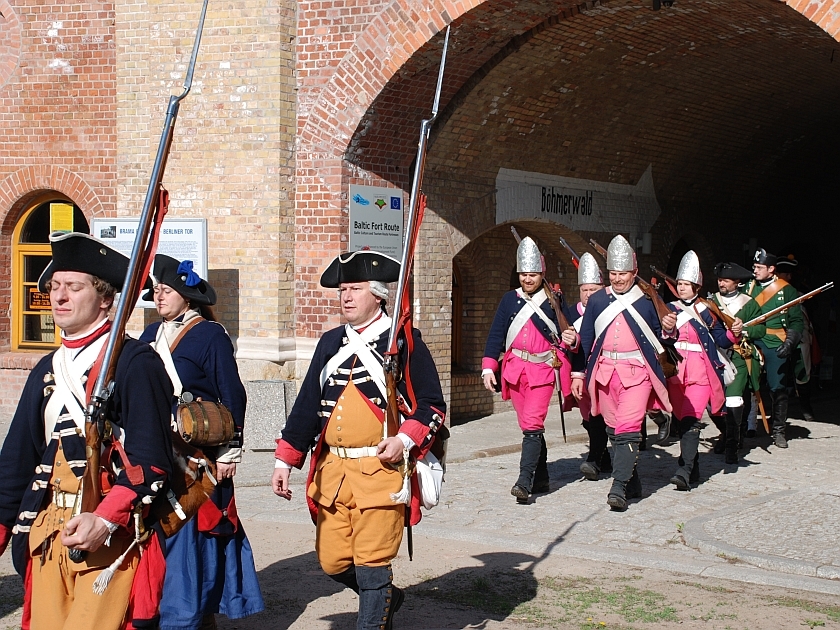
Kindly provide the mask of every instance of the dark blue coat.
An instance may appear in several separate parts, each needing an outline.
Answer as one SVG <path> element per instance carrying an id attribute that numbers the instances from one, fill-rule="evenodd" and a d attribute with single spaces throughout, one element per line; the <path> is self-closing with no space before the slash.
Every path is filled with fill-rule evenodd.
<path id="1" fill-rule="evenodd" d="M 306 453 L 314 447 L 329 418 L 329 408 L 322 404 L 322 400 L 336 401 L 344 389 L 344 385 L 329 381 L 321 388 L 320 373 L 329 360 L 336 354 L 344 343 L 344 325 L 326 332 L 318 342 L 308 371 L 282 433 L 282 440 L 294 449 L 300 456 L 296 461 L 287 463 L 301 466 Z M 446 408 L 437 371 L 432 356 L 416 328 L 413 332 L 414 346 L 410 362 L 410 372 L 414 389 L 416 412 L 409 418 L 430 428 L 425 437 L 415 441 L 421 449 L 428 446 L 444 419 Z M 359 391 L 381 409 L 385 410 L 385 401 L 375 383 L 371 381 L 357 383 Z M 376 351 L 382 356 L 387 350 L 388 334 L 387 330 L 374 341 Z M 397 388 L 403 396 L 408 396 L 404 381 L 400 381 Z M 353 356 L 347 361 L 347 368 L 352 364 Z"/>
<path id="2" fill-rule="evenodd" d="M 504 294 L 498 307 L 488 335 L 483 356 L 497 360 L 505 351 L 506 336 L 510 325 L 525 303 L 524 299 L 519 296 L 516 290 L 512 290 Z M 551 343 L 555 343 L 554 336 L 549 328 L 535 312 L 529 319 L 540 333 Z M 549 300 L 545 300 L 541 306 L 542 310 L 561 332 L 558 322 Z M 566 312 L 565 302 L 561 297 L 561 305 L 568 320 L 570 314 Z"/>
<path id="3" fill-rule="evenodd" d="M 131 464 L 142 466 L 144 478 L 141 485 L 135 486 L 130 483 L 124 471 L 120 471 L 114 484 L 127 487 L 136 494 L 135 506 L 145 496 L 156 496 L 150 485 L 163 480 L 172 472 L 170 430 L 170 410 L 172 387 L 160 358 L 148 345 L 127 338 L 117 364 L 114 393 L 109 402 L 108 419 L 125 433 L 124 447 Z M 16 522 L 26 525 L 18 517 L 23 511 L 40 512 L 47 497 L 47 488 L 32 490 L 35 479 L 49 480 L 50 472 L 35 472 L 41 463 L 54 464 L 59 440 L 45 441 L 43 414 L 51 392 L 44 389 L 52 383 L 52 352 L 38 362 L 29 375 L 0 455 L 0 523 L 11 528 Z M 73 434 L 60 438 L 67 459 L 84 459 L 85 448 L 84 437 Z M 23 533 L 13 538 L 15 566 L 19 573 L 25 570 L 25 562 L 28 552 L 28 533 Z M 80 467 L 76 477 L 83 475 L 85 467 Z"/>
<path id="4" fill-rule="evenodd" d="M 722 377 L 724 367 L 719 358 L 717 348 L 723 349 L 732 347 L 733 343 L 721 321 L 713 316 L 708 307 L 699 312 L 699 316 L 707 325 L 702 325 L 692 317 L 688 322 L 695 330 L 704 348 L 707 358 L 718 373 L 719 377 Z M 678 315 L 681 311 L 678 307 L 676 302 L 670 302 L 667 307 Z"/>
<path id="5" fill-rule="evenodd" d="M 604 333 L 596 339 L 595 334 L 595 323 L 598 317 L 615 299 L 611 290 L 608 294 L 605 287 L 590 296 L 585 313 L 580 333 L 581 339 L 581 348 L 586 359 L 587 369 L 586 381 L 587 387 L 594 371 L 593 367 L 597 358 L 600 354 L 604 343 Z M 658 360 L 656 351 L 643 333 L 633 317 L 626 313 L 625 318 L 629 327 L 638 343 L 646 361 L 664 386 L 665 382 L 665 377 Z M 632 304 L 647 323 L 657 338 L 661 339 L 661 325 L 655 309 L 650 299 L 644 294 Z"/>

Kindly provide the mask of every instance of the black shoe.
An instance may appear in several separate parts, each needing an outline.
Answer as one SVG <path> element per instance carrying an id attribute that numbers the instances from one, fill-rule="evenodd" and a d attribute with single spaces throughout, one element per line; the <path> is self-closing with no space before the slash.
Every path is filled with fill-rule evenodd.
<path id="1" fill-rule="evenodd" d="M 713 448 L 713 452 L 716 454 L 724 454 L 725 450 L 725 439 L 723 435 L 720 435 L 716 441 Z"/>
<path id="2" fill-rule="evenodd" d="M 528 491 L 523 487 L 517 484 L 511 488 L 511 493 L 516 499 L 518 504 L 527 504 L 529 496 Z"/>
<path id="3" fill-rule="evenodd" d="M 773 433 L 773 437 L 774 443 L 776 447 L 784 449 L 788 448 L 788 443 L 785 436 L 783 429 L 782 431 L 777 431 Z"/>
<path id="4" fill-rule="evenodd" d="M 532 489 L 532 494 L 545 493 L 550 492 L 550 481 L 545 481 L 535 485 Z"/>
<path id="5" fill-rule="evenodd" d="M 747 439 L 748 438 L 755 438 L 756 436 L 756 430 L 752 429 L 748 429 L 745 435 Z"/>
<path id="6" fill-rule="evenodd" d="M 593 462 L 584 462 L 580 467 L 580 471 L 586 480 L 596 481 L 599 479 L 600 471 L 599 467 Z"/>
<path id="7" fill-rule="evenodd" d="M 690 484 L 689 480 L 685 477 L 682 471 L 680 470 L 670 479 L 670 483 L 674 484 L 677 490 L 684 491 L 690 490 Z"/>
<path id="8" fill-rule="evenodd" d="M 738 457 L 737 450 L 733 449 L 727 449 L 725 452 L 725 464 L 738 464 Z"/>
<path id="9" fill-rule="evenodd" d="M 668 441 L 670 436 L 672 415 L 668 414 L 662 414 L 662 421 L 661 425 L 655 417 L 654 420 L 659 425 L 658 433 L 656 439 L 656 443 L 661 445 Z"/>
<path id="10" fill-rule="evenodd" d="M 386 617 L 384 626 L 385 630 L 393 630 L 393 617 L 403 604 L 405 597 L 404 591 L 396 586 L 392 586 L 393 591 L 391 600 Z"/>
<path id="11" fill-rule="evenodd" d="M 610 507 L 612 511 L 626 511 L 627 507 L 627 502 L 625 498 L 619 495 L 609 494 L 607 502 Z"/>

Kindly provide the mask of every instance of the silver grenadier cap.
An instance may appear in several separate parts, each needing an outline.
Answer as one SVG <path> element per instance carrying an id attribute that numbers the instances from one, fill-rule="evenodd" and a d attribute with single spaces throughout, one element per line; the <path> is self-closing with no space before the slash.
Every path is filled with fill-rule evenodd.
<path id="1" fill-rule="evenodd" d="M 543 262 L 541 254 L 537 245 L 534 240 L 526 236 L 519 244 L 517 250 L 517 273 L 544 273 Z"/>
<path id="2" fill-rule="evenodd" d="M 604 283 L 602 274 L 596 260 L 592 254 L 585 252 L 580 256 L 578 267 L 578 285 L 591 284 L 603 285 Z"/>
<path id="3" fill-rule="evenodd" d="M 621 235 L 617 235 L 610 243 L 607 250 L 607 257 L 606 266 L 609 271 L 633 271 L 637 269 L 636 256 L 634 251 L 629 242 Z"/>
<path id="4" fill-rule="evenodd" d="M 689 250 L 682 258 L 679 265 L 676 277 L 677 281 L 682 280 L 691 282 L 698 285 L 703 285 L 703 278 L 700 266 L 700 262 L 697 255 L 693 250 Z"/>

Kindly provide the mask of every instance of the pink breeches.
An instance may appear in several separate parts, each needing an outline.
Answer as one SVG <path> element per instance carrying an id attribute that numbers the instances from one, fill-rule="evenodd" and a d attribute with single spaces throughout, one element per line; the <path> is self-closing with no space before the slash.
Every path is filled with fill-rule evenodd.
<path id="1" fill-rule="evenodd" d="M 607 425 L 615 430 L 616 434 L 639 432 L 651 399 L 654 390 L 648 376 L 640 383 L 627 388 L 622 385 L 620 378 L 616 370 L 612 375 L 607 385 L 596 382 L 596 394 L 601 412 Z"/>
<path id="2" fill-rule="evenodd" d="M 550 402 L 555 391 L 555 387 L 552 383 L 535 386 L 528 384 L 527 376 L 524 371 L 517 382 L 508 384 L 511 401 L 517 414 L 518 421 L 522 431 L 535 431 L 544 429 L 544 424 Z"/>
<path id="3" fill-rule="evenodd" d="M 674 415 L 678 420 L 686 417 L 701 418 L 712 397 L 712 387 L 708 384 L 690 384 L 683 386 L 675 376 L 667 381 L 669 397 L 671 401 Z"/>

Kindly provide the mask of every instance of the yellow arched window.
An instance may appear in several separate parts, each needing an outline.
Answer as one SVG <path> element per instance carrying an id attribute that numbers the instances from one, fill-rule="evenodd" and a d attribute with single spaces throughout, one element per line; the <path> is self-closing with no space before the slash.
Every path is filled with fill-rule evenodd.
<path id="1" fill-rule="evenodd" d="M 15 228 L 12 239 L 12 350 L 49 350 L 58 346 L 59 336 L 53 320 L 48 295 L 38 291 L 38 279 L 51 259 L 49 234 L 54 231 L 69 231 L 90 232 L 82 211 L 71 201 L 55 193 L 51 193 L 46 198 L 42 197 L 22 215 Z"/>

